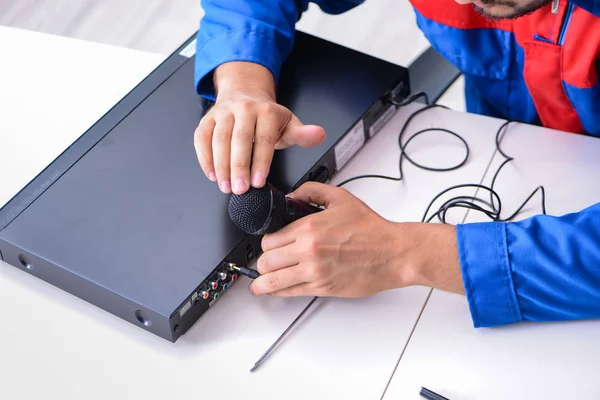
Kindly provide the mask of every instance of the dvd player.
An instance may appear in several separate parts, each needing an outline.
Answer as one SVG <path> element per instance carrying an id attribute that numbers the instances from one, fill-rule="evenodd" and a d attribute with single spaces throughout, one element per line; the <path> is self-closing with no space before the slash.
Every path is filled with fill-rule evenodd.
<path id="1" fill-rule="evenodd" d="M 151 333 L 173 342 L 186 332 L 236 280 L 236 274 L 227 267 L 229 262 L 245 266 L 261 253 L 260 238 L 243 233 L 229 219 L 227 209 L 229 197 L 205 177 L 198 163 L 193 144 L 194 129 L 212 103 L 198 95 L 193 84 L 195 39 L 193 35 L 13 198 L 0 211 L 0 259 Z M 327 131 L 327 139 L 320 145 L 309 149 L 294 147 L 276 152 L 268 181 L 282 190 L 291 191 L 307 180 L 326 182 L 343 167 L 395 112 L 389 97 L 401 102 L 410 92 L 407 69 L 298 31 L 292 52 L 283 65 L 277 88 L 278 102 L 290 109 L 305 123 L 320 125 Z"/>

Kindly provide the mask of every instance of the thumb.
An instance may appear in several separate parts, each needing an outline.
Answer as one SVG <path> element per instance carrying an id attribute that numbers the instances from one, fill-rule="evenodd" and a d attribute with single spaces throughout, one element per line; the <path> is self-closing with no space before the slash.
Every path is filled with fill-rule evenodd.
<path id="1" fill-rule="evenodd" d="M 292 113 L 289 121 L 285 127 L 275 147 L 276 149 L 280 149 L 292 146 L 293 145 L 298 145 L 302 147 L 313 147 L 322 143 L 326 137 L 326 132 L 322 127 L 314 125 L 305 125 Z"/>
<path id="2" fill-rule="evenodd" d="M 340 196 L 340 191 L 335 187 L 326 184 L 310 181 L 305 183 L 289 195 L 289 197 L 302 202 L 315 204 L 319 206 L 323 206 L 326 208 L 330 208 L 336 204 Z"/>

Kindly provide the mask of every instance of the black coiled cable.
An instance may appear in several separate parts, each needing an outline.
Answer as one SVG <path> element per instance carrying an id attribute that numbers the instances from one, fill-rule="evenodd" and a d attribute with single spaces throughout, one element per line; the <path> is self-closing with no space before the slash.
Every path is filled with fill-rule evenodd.
<path id="1" fill-rule="evenodd" d="M 432 108 L 449 108 L 436 104 L 430 105 L 427 95 L 421 91 L 403 102 L 389 101 L 395 106 L 399 107 L 408 105 L 420 98 L 424 98 L 426 106 L 416 111 L 408 118 L 398 136 L 398 144 L 400 149 L 399 166 L 399 177 L 371 174 L 361 175 L 345 180 L 336 186 L 341 187 L 353 181 L 364 179 L 381 179 L 395 181 L 400 181 L 404 178 L 402 166 L 405 159 L 415 166 L 424 170 L 437 172 L 452 171 L 460 168 L 467 162 L 470 151 L 468 144 L 465 139 L 455 132 L 441 128 L 429 128 L 418 131 L 403 143 L 403 137 L 409 125 L 414 118 Z M 502 206 L 501 196 L 493 189 L 502 168 L 515 159 L 504 153 L 500 146 L 500 137 L 512 121 L 507 121 L 498 129 L 495 139 L 496 149 L 505 159 L 495 173 L 490 186 L 479 184 L 466 184 L 456 185 L 444 190 L 434 197 L 427 207 L 421 222 L 430 222 L 437 217 L 440 222 L 446 224 L 446 213 L 453 208 L 463 208 L 482 213 L 494 222 L 506 222 L 514 219 L 537 192 L 541 192 L 541 206 L 543 214 L 546 214 L 545 191 L 544 186 L 538 186 L 527 198 L 515 212 L 506 218 L 501 218 Z M 423 165 L 416 162 L 406 153 L 406 149 L 411 141 L 416 137 L 425 133 L 434 131 L 449 134 L 459 139 L 464 145 L 466 150 L 464 159 L 456 165 L 444 168 L 436 168 Z M 467 188 L 473 188 L 489 192 L 490 197 L 489 201 L 475 196 L 459 195 L 446 200 L 432 215 L 428 216 L 435 202 L 444 195 L 450 192 Z"/>

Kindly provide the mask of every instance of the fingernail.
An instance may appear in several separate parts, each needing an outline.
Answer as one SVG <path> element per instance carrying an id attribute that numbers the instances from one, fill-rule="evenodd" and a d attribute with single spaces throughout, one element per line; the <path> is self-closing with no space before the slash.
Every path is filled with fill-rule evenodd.
<path id="1" fill-rule="evenodd" d="M 212 182 L 216 181 L 216 176 L 214 172 L 210 172 L 208 175 L 209 180 L 214 181 Z"/>
<path id="2" fill-rule="evenodd" d="M 262 186 L 264 183 L 265 179 L 265 175 L 261 172 L 256 172 L 253 174 L 252 181 L 252 185 L 256 187 Z"/>
<path id="3" fill-rule="evenodd" d="M 247 186 L 247 184 L 245 180 L 241 178 L 238 178 L 234 183 L 234 184 L 233 188 L 235 192 L 242 192 L 246 190 Z"/>
<path id="4" fill-rule="evenodd" d="M 252 287 L 252 283 L 251 282 L 248 286 L 248 290 L 251 295 L 254 295 L 254 292 Z"/>
<path id="5" fill-rule="evenodd" d="M 231 190 L 230 182 L 228 181 L 225 181 L 221 182 L 221 190 L 224 192 L 229 193 Z"/>

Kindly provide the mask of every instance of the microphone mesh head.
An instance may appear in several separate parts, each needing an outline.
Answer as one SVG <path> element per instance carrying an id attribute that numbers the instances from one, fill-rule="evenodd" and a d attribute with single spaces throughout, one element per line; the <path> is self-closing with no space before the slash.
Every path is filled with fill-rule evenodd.
<path id="1" fill-rule="evenodd" d="M 271 186 L 267 185 L 259 189 L 251 188 L 242 195 L 233 194 L 230 198 L 228 210 L 231 219 L 240 229 L 249 234 L 257 235 L 271 233 L 275 232 L 283 227 L 286 202 L 284 194 Z"/>

